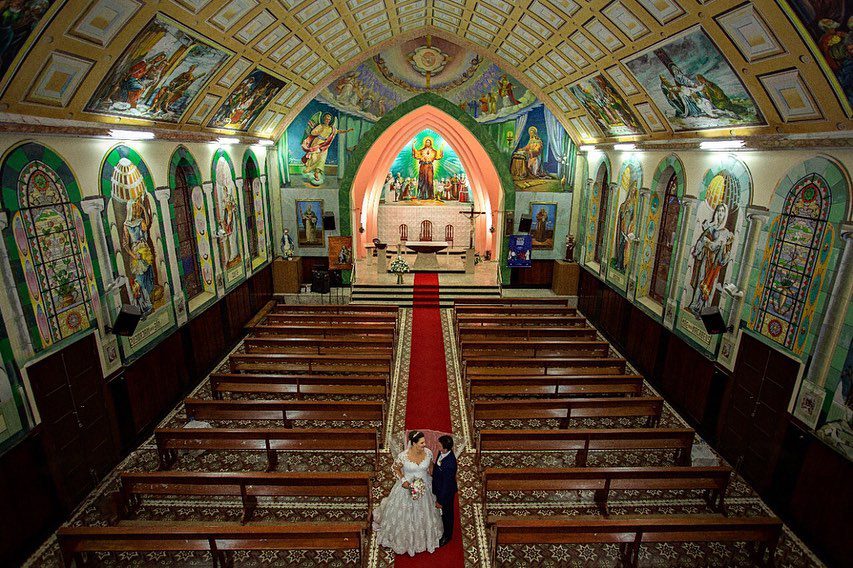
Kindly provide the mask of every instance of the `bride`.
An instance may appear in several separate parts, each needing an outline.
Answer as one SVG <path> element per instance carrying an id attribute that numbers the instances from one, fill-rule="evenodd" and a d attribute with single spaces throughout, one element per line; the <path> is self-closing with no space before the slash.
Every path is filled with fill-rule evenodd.
<path id="1" fill-rule="evenodd" d="M 391 548 L 397 554 L 407 554 L 411 556 L 424 551 L 434 552 L 438 547 L 443 530 L 440 510 L 436 508 L 436 501 L 432 491 L 433 452 L 426 446 L 426 440 L 423 432 L 414 430 L 407 435 L 407 449 L 399 453 L 393 465 L 393 471 L 398 479 L 389 494 L 373 512 L 373 526 L 379 545 Z"/>

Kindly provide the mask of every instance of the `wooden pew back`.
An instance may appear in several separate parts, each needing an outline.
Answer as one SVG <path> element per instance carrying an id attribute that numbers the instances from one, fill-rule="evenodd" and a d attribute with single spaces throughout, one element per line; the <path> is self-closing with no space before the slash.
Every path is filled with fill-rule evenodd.
<path id="1" fill-rule="evenodd" d="M 335 401 L 263 400 L 214 400 L 187 398 L 184 402 L 185 411 L 189 420 L 280 420 L 289 427 L 293 420 L 344 421 L 384 421 L 384 401 Z"/>
<path id="2" fill-rule="evenodd" d="M 676 465 L 689 465 L 694 433 L 691 429 L 673 428 L 630 428 L 628 429 L 574 429 L 552 430 L 495 430 L 483 429 L 478 432 L 476 461 L 479 466 L 482 462 L 482 452 L 519 451 L 554 451 L 561 452 L 576 451 L 575 467 L 585 467 L 589 451 L 620 450 L 676 450 Z"/>
<path id="3" fill-rule="evenodd" d="M 730 518 L 707 515 L 685 515 L 675 516 L 645 515 L 641 517 L 575 517 L 557 516 L 544 518 L 540 517 L 492 517 L 488 519 L 490 535 L 490 550 L 493 566 L 497 546 L 515 544 L 545 544 L 615 543 L 620 545 L 621 565 L 633 568 L 637 566 L 640 545 L 645 542 L 755 542 L 761 545 L 758 556 L 762 558 L 767 550 L 771 561 L 782 530 L 782 522 L 774 517 L 744 517 Z"/>
<path id="4" fill-rule="evenodd" d="M 199 551 L 209 551 L 212 556 L 212 566 L 226 567 L 233 564 L 233 552 L 243 550 L 288 550 L 321 549 L 343 550 L 356 549 L 361 552 L 362 566 L 366 565 L 364 557 L 364 540 L 366 528 L 363 523 L 293 523 L 273 525 L 252 525 L 197 523 L 159 523 L 155 525 L 142 525 L 99 527 L 62 527 L 56 532 L 65 568 L 69 568 L 75 564 L 80 568 L 84 565 L 85 553 L 102 552 Z"/>
<path id="5" fill-rule="evenodd" d="M 299 399 L 304 395 L 354 395 L 375 396 L 385 400 L 388 390 L 388 376 L 378 375 L 290 375 L 251 373 L 213 373 L 209 377 L 212 394 L 215 399 L 222 399 L 225 392 L 238 393 L 293 394 Z"/>
<path id="6" fill-rule="evenodd" d="M 643 377 L 639 375 L 546 375 L 533 377 L 519 376 L 470 376 L 469 397 L 476 398 L 483 398 L 491 396 L 514 396 L 518 397 L 542 395 L 561 396 L 594 395 L 612 395 L 641 396 L 643 386 Z"/>
<path id="7" fill-rule="evenodd" d="M 498 375 L 532 376 L 549 375 L 565 375 L 626 374 L 626 360 L 616 357 L 542 357 L 521 359 L 516 357 L 478 355 L 465 358 L 463 364 L 463 374 L 467 379 L 475 376 Z"/>
<path id="8" fill-rule="evenodd" d="M 560 428 L 567 428 L 572 418 L 635 417 L 647 417 L 646 428 L 655 427 L 659 422 L 663 408 L 663 400 L 659 397 L 621 397 L 593 398 L 532 399 L 511 399 L 479 400 L 473 401 L 474 420 L 518 420 L 541 419 L 560 419 Z"/>

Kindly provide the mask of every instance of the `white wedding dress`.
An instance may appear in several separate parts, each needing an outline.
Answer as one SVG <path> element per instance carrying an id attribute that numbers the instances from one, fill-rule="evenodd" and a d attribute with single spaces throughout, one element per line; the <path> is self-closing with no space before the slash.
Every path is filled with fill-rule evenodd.
<path id="1" fill-rule="evenodd" d="M 423 479 L 426 491 L 418 500 L 413 500 L 408 489 L 402 486 L 403 480 L 396 481 L 389 494 L 373 512 L 373 528 L 379 545 L 391 548 L 397 554 L 407 554 L 411 556 L 424 551 L 435 552 L 443 532 L 443 528 L 440 510 L 435 507 L 435 497 L 432 491 L 432 479 L 428 472 L 429 467 L 433 460 L 433 453 L 426 447 L 424 459 L 419 463 L 415 463 L 408 459 L 405 450 L 399 454 L 395 463 L 401 463 L 404 480 L 411 482 L 418 478 Z"/>

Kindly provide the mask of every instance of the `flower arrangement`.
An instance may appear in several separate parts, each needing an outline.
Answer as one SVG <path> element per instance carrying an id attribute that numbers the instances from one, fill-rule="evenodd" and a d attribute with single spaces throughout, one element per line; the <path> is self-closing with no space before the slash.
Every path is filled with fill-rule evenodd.
<path id="1" fill-rule="evenodd" d="M 415 480 L 409 483 L 409 491 L 413 500 L 417 500 L 422 497 L 425 492 L 426 488 L 425 483 L 422 478 L 416 478 Z"/>
<path id="2" fill-rule="evenodd" d="M 398 255 L 391 263 L 390 268 L 391 272 L 397 274 L 401 274 L 409 272 L 409 266 L 406 262 L 402 257 Z"/>
<path id="3" fill-rule="evenodd" d="M 399 285 L 403 283 L 403 274 L 409 272 L 409 266 L 403 258 L 398 254 L 391 263 L 390 268 L 391 272 L 397 275 L 397 284 Z"/>

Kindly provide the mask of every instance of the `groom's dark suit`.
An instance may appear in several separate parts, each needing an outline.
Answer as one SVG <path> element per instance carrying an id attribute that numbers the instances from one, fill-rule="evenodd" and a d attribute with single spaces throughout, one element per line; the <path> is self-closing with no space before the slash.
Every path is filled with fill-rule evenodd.
<path id="1" fill-rule="evenodd" d="M 437 459 L 433 471 L 432 489 L 437 501 L 442 506 L 442 519 L 444 530 L 442 541 L 450 540 L 453 531 L 454 509 L 455 494 L 457 493 L 458 489 L 456 478 L 457 470 L 457 461 L 454 453 L 451 451 L 443 457 L 439 456 L 441 463 L 439 464 Z"/>

